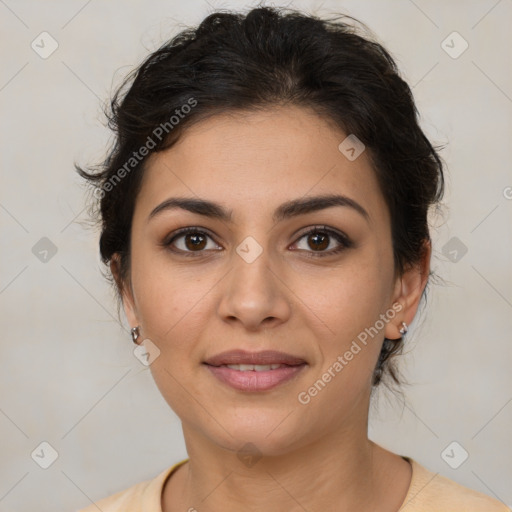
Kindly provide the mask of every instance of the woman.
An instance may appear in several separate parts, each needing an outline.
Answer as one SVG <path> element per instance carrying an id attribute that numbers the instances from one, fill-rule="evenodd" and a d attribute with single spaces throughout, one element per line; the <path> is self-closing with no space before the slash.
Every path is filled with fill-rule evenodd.
<path id="1" fill-rule="evenodd" d="M 181 419 L 188 456 L 156 477 L 95 503 L 83 511 L 225 511 L 238 510 L 287 511 L 508 511 L 502 503 L 431 472 L 412 459 L 392 453 L 367 438 L 368 414 L 371 392 L 384 381 L 400 383 L 393 363 L 424 294 L 430 272 L 431 242 L 426 214 L 441 200 L 444 185 L 441 159 L 418 125 L 413 97 L 387 51 L 341 20 L 325 21 L 290 10 L 257 7 L 246 15 L 218 13 L 208 16 L 197 29 L 184 31 L 151 55 L 127 80 L 112 100 L 112 126 L 116 131 L 116 144 L 98 172 L 79 171 L 93 186 L 102 225 L 100 248 L 103 261 L 108 264 L 141 358 L 145 357 L 161 394 Z"/>

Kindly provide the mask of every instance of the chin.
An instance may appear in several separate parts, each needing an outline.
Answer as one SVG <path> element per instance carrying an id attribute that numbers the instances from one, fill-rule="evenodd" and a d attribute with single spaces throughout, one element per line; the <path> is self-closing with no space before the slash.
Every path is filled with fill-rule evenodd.
<path id="1" fill-rule="evenodd" d="M 246 452 L 255 452 L 255 456 L 278 456 L 287 453 L 297 445 L 297 440 L 301 438 L 304 433 L 298 432 L 304 429 L 304 425 L 300 426 L 295 424 L 295 419 L 293 414 L 287 417 L 290 412 L 282 408 L 277 412 L 264 414 L 260 408 L 253 411 L 237 411 L 236 417 L 230 417 L 218 418 L 219 423 L 225 427 L 229 434 L 222 429 L 216 429 L 215 434 L 208 436 L 218 445 L 241 456 Z M 212 428 L 208 425 L 208 429 Z"/>

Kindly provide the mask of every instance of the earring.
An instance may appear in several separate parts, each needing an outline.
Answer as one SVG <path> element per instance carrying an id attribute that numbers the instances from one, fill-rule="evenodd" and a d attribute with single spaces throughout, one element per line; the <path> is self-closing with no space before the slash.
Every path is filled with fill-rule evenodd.
<path id="1" fill-rule="evenodd" d="M 402 322 L 402 326 L 404 326 L 400 328 L 399 331 L 402 336 L 406 334 L 408 331 L 408 327 L 406 323 L 404 322 Z"/>
<path id="2" fill-rule="evenodd" d="M 136 345 L 137 343 L 137 341 L 140 336 L 140 333 L 139 326 L 137 326 L 131 329 L 132 342 L 133 341 Z"/>

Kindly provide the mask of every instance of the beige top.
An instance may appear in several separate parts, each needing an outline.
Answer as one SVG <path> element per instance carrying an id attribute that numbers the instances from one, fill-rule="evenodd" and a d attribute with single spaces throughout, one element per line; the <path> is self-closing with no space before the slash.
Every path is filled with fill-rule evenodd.
<path id="1" fill-rule="evenodd" d="M 402 457 L 412 465 L 412 477 L 409 489 L 402 505 L 399 510 L 405 512 L 512 512 L 512 510 L 500 501 L 465 487 L 437 473 L 431 472 L 415 461 L 407 457 Z M 78 512 L 131 512 L 162 512 L 161 498 L 165 482 L 178 467 L 190 459 L 184 459 L 162 472 L 152 480 L 144 481 L 106 498 L 100 500 L 83 509 Z"/>

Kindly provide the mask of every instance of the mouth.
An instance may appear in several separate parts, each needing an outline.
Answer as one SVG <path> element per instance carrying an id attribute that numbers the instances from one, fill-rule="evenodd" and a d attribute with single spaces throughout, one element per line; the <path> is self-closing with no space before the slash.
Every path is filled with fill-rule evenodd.
<path id="1" fill-rule="evenodd" d="M 253 371 L 260 372 L 274 370 L 291 366 L 292 365 L 280 364 L 259 365 L 255 364 L 228 364 L 224 365 L 220 365 L 215 367 L 226 367 L 234 370 L 246 372 L 244 371 Z"/>
<path id="2" fill-rule="evenodd" d="M 267 351 L 252 353 L 240 350 L 223 353 L 208 359 L 203 363 L 213 376 L 225 384 L 237 390 L 251 392 L 264 391 L 272 389 L 287 382 L 305 369 L 308 365 L 304 359 L 292 355 L 274 351 Z"/>
<path id="3" fill-rule="evenodd" d="M 205 360 L 204 363 L 213 366 L 231 365 L 242 366 L 264 366 L 281 365 L 294 366 L 306 363 L 304 359 L 287 353 L 269 350 L 257 352 L 250 352 L 243 350 L 231 350 L 216 355 Z"/>

